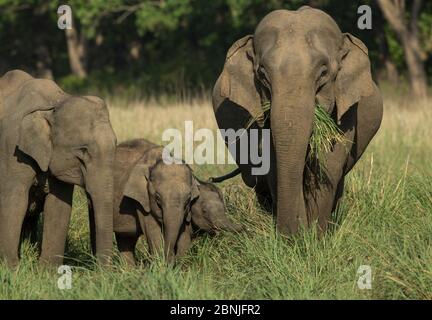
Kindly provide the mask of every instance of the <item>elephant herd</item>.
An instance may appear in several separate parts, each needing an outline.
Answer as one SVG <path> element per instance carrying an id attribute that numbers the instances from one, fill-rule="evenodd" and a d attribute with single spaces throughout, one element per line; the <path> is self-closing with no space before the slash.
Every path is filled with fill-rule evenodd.
<path id="1" fill-rule="evenodd" d="M 144 139 L 136 139 L 118 144 L 109 120 L 107 107 L 102 99 L 89 96 L 78 97 L 65 94 L 53 81 L 34 78 L 21 70 L 13 70 L 5 74 L 0 80 L 1 103 L 0 107 L 1 171 L 4 182 L 0 188 L 0 255 L 11 265 L 18 264 L 18 249 L 22 235 L 35 242 L 39 216 L 43 211 L 43 231 L 40 261 L 55 265 L 62 264 L 71 211 L 74 184 L 83 187 L 88 197 L 90 232 L 92 250 L 103 264 L 112 256 L 113 230 L 116 237 L 118 249 L 127 262 L 134 263 L 134 254 L 136 242 L 141 235 L 145 235 L 151 253 L 164 252 L 168 262 L 186 252 L 191 243 L 193 228 L 212 233 L 220 230 L 239 231 L 243 228 L 226 218 L 222 194 L 215 186 L 197 179 L 188 165 L 182 163 L 169 165 L 164 162 L 162 156 L 163 148 Z"/>
<path id="2" fill-rule="evenodd" d="M 88 199 L 91 248 L 101 263 L 108 263 L 112 255 L 114 232 L 119 250 L 128 262 L 133 263 L 136 242 L 142 234 L 147 241 L 150 253 L 163 252 L 169 262 L 188 251 L 195 229 L 213 233 L 219 230 L 240 231 L 242 226 L 234 223 L 226 216 L 222 194 L 215 185 L 198 180 L 186 163 L 166 164 L 162 158 L 162 147 L 143 139 L 136 139 L 118 144 L 110 122 L 107 107 L 102 99 L 92 96 L 72 96 L 61 90 L 53 81 L 35 78 L 22 71 L 14 70 L 6 73 L 0 80 L 0 233 L 0 257 L 12 266 L 17 265 L 20 240 L 28 235 L 34 242 L 39 216 L 43 211 L 43 228 L 40 258 L 41 262 L 58 265 L 62 263 L 71 212 L 74 185 L 84 188 Z M 382 115 L 382 98 L 372 79 L 367 49 L 360 40 L 349 34 L 343 34 L 333 19 L 322 11 L 303 6 L 297 11 L 277 10 L 266 15 L 258 25 L 254 33 L 235 42 L 228 51 L 225 64 L 213 90 L 213 106 L 218 126 L 222 129 L 243 129 L 249 118 L 259 116 L 264 101 L 271 101 L 270 116 L 266 119 L 259 118 L 250 128 L 271 129 L 271 165 L 268 175 L 256 176 L 251 174 L 252 165 L 237 162 L 244 183 L 254 189 L 259 199 L 266 199 L 272 206 L 277 228 L 282 234 L 291 235 L 317 221 L 319 230 L 324 231 L 330 218 L 342 195 L 345 176 L 359 159 L 380 126 Z M 313 127 L 314 107 L 319 103 L 335 121 L 349 143 L 344 145 L 336 143 L 325 158 L 328 179 L 314 183 L 306 189 L 305 160 L 309 151 L 308 144 Z"/>

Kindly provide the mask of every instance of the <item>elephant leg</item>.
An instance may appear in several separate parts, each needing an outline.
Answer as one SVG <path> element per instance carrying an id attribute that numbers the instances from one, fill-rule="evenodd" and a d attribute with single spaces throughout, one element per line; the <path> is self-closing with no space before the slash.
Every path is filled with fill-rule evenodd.
<path id="1" fill-rule="evenodd" d="M 135 250 L 135 249 L 138 238 L 134 236 L 125 236 L 115 233 L 118 248 L 122 257 L 123 257 L 127 264 L 132 266 L 136 265 L 135 254 L 134 256 Z"/>
<path id="2" fill-rule="evenodd" d="M 335 196 L 334 203 L 332 210 L 333 212 L 338 209 L 342 200 L 342 198 L 344 190 L 344 183 L 345 177 L 343 176 L 340 181 L 337 188 Z"/>
<path id="3" fill-rule="evenodd" d="M 340 128 L 344 134 L 346 141 L 345 143 L 337 143 L 332 150 L 325 155 L 325 179 L 317 184 L 312 184 L 311 190 L 305 191 L 305 198 L 308 209 L 309 217 L 310 222 L 318 221 L 318 227 L 320 234 L 326 231 L 337 200 L 341 197 L 343 190 L 344 177 L 347 171 L 347 165 L 353 149 L 353 143 L 355 139 L 357 119 L 357 108 L 352 108 L 343 116 Z"/>
<path id="4" fill-rule="evenodd" d="M 32 245 L 36 245 L 38 241 L 37 234 L 37 230 L 40 213 L 41 212 L 35 212 L 30 215 L 27 214 L 24 219 L 21 233 L 22 235 L 22 240 L 27 239 L 29 240 Z"/>
<path id="5" fill-rule="evenodd" d="M 333 209 L 338 187 L 343 174 L 343 168 L 341 164 L 340 168 L 333 168 L 332 173 L 328 172 L 327 175 L 328 181 L 321 183 L 312 190 L 305 192 L 306 203 L 309 214 L 309 220 L 313 223 L 318 221 L 318 230 L 321 234 L 326 231 L 331 215 Z M 328 156 L 328 160 L 330 160 L 334 157 Z"/>
<path id="6" fill-rule="evenodd" d="M 150 255 L 161 254 L 164 252 L 164 246 L 163 235 L 162 230 L 160 224 L 156 220 L 151 214 L 147 214 L 144 216 L 145 234 L 149 249 Z"/>
<path id="7" fill-rule="evenodd" d="M 179 238 L 177 244 L 176 253 L 176 257 L 180 257 L 184 255 L 189 249 L 191 246 L 192 242 L 191 238 L 192 234 L 192 228 L 191 223 L 184 223 L 180 232 Z"/>
<path id="8" fill-rule="evenodd" d="M 0 188 L 0 258 L 6 260 L 6 262 L 9 266 L 13 267 L 17 265 L 19 261 L 19 256 L 18 252 L 22 226 L 27 209 L 28 203 L 29 182 L 28 186 L 24 184 L 14 185 L 6 183 Z"/>
<path id="9" fill-rule="evenodd" d="M 73 192 L 73 185 L 71 185 L 57 180 L 50 184 L 51 189 L 45 200 L 44 215 L 42 249 L 40 260 L 41 263 L 53 265 L 61 265 L 63 262 L 65 247 L 71 212 Z"/>

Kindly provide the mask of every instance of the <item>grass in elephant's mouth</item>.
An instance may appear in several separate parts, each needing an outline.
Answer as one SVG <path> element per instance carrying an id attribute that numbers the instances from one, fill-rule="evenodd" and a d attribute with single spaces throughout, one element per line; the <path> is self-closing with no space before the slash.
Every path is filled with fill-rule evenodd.
<path id="1" fill-rule="evenodd" d="M 307 157 L 307 168 L 311 168 L 315 167 L 315 173 L 319 179 L 324 179 L 326 171 L 325 164 L 325 155 L 332 150 L 334 144 L 339 143 L 346 144 L 348 141 L 341 130 L 327 111 L 321 106 L 317 104 L 315 110 L 312 133 L 309 142 L 309 151 Z"/>
<path id="2" fill-rule="evenodd" d="M 325 154 L 331 151 L 334 144 L 336 143 L 340 143 L 344 144 L 348 142 L 343 133 L 329 113 L 320 105 L 316 105 L 314 114 L 314 118 L 312 132 L 309 142 L 309 149 L 306 161 L 306 168 L 313 173 L 320 181 L 326 178 L 325 158 Z M 246 125 L 246 129 L 250 128 L 254 122 L 258 120 L 258 118 L 264 119 L 268 119 L 271 106 L 270 101 L 265 101 L 262 105 L 262 113 L 259 117 L 250 119 Z"/>

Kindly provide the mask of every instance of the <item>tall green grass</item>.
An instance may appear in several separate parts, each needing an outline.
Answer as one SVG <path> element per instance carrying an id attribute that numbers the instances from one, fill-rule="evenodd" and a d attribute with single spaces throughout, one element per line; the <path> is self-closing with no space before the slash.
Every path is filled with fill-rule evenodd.
<path id="1" fill-rule="evenodd" d="M 26 243 L 22 245 L 20 266 L 15 271 L 0 265 L 0 298 L 9 299 L 253 299 L 432 299 L 432 170 L 430 163 L 432 148 L 429 140 L 432 135 L 432 107 L 429 103 L 422 106 L 386 99 L 384 120 L 380 130 L 359 163 L 347 177 L 344 200 L 334 216 L 330 230 L 320 240 L 314 231 L 303 232 L 288 242 L 274 231 L 273 217 L 258 205 L 252 190 L 245 187 L 238 177 L 221 184 L 229 216 L 247 227 L 247 231 L 237 234 L 220 234 L 214 237 L 204 236 L 196 240 L 190 252 L 174 267 L 168 267 L 158 260 L 150 262 L 144 241 L 140 239 L 138 247 L 139 268 L 130 268 L 116 255 L 112 267 L 103 269 L 96 265 L 90 254 L 85 194 L 80 190 L 75 193 L 74 206 L 66 254 L 66 263 L 72 266 L 72 290 L 61 290 L 57 288 L 58 273 L 54 270 L 40 267 L 37 263 L 37 250 Z M 120 141 L 130 138 L 144 136 L 156 141 L 165 127 L 182 128 L 184 119 L 193 119 L 197 126 L 216 128 L 210 105 L 205 101 L 192 106 L 174 105 L 168 111 L 156 105 L 126 105 L 121 107 L 111 106 L 111 119 Z M 372 270 L 372 290 L 361 290 L 357 287 L 358 269 L 362 265 L 369 265 Z M 194 166 L 198 176 L 203 178 L 228 171 L 232 166 Z"/>

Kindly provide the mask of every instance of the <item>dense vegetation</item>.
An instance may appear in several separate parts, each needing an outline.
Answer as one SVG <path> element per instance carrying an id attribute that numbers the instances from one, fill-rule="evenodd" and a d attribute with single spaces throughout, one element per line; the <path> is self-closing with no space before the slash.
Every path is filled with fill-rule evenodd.
<path id="1" fill-rule="evenodd" d="M 93 263 L 90 251 L 86 196 L 80 189 L 76 191 L 66 254 L 66 263 L 72 266 L 72 289 L 62 291 L 56 286 L 60 276 L 56 270 L 41 268 L 37 263 L 37 249 L 24 243 L 21 249 L 21 261 L 18 270 L 11 270 L 0 264 L 0 299 L 7 299 L 198 299 L 386 299 L 432 299 L 432 173 L 430 163 L 432 152 L 429 138 L 432 134 L 432 110 L 429 104 L 406 103 L 400 96 L 386 97 L 383 127 L 360 162 L 348 176 L 343 204 L 334 217 L 332 229 L 320 240 L 313 231 L 302 233 L 289 242 L 276 234 L 271 215 L 258 205 L 253 192 L 242 183 L 240 178 L 224 182 L 221 187 L 227 204 L 228 214 L 237 222 L 244 224 L 248 230 L 239 234 L 220 234 L 215 237 L 204 236 L 195 241 L 191 250 L 175 268 L 168 268 L 160 261 L 150 263 L 144 239 L 139 239 L 138 248 L 139 268 L 129 268 L 116 257 L 114 265 L 108 269 L 102 269 Z M 146 137 L 154 141 L 160 141 L 163 128 L 177 128 L 184 131 L 184 119 L 193 119 L 195 128 L 216 128 L 211 106 L 207 101 L 195 101 L 185 104 L 170 105 L 131 103 L 108 100 L 114 129 L 120 141 L 137 137 Z M 194 167 L 196 174 L 203 179 L 224 173 L 233 168 L 227 166 L 206 165 Z M 370 265 L 372 273 L 372 290 L 360 290 L 357 285 L 359 277 L 358 270 L 361 265 Z"/>
<path id="2" fill-rule="evenodd" d="M 157 95 L 161 92 L 184 94 L 210 88 L 222 66 L 226 51 L 234 41 L 243 36 L 252 33 L 259 20 L 270 11 L 279 8 L 296 9 L 305 4 L 321 8 L 334 17 L 344 32 L 350 32 L 362 39 L 369 48 L 375 77 L 381 80 L 388 80 L 394 85 L 404 78 L 409 80 L 403 46 L 398 34 L 404 30 L 394 30 L 376 1 L 314 0 L 305 1 L 293 0 L 272 0 L 268 1 L 252 0 L 162 0 L 158 1 L 112 0 L 72 0 L 66 2 L 71 6 L 75 29 L 66 33 L 57 27 L 57 9 L 65 1 L 19 0 L 0 0 L 0 36 L 2 40 L 0 50 L 0 74 L 12 68 L 20 68 L 45 77 L 54 77 L 71 90 L 115 91 L 127 95 Z M 401 21 L 410 26 L 414 19 L 415 30 L 409 30 L 408 36 L 418 38 L 421 49 L 417 48 L 422 68 L 426 69 L 428 77 L 432 76 L 431 62 L 432 42 L 432 1 L 396 1 L 405 5 L 399 7 Z M 363 3 L 372 7 L 372 30 L 361 30 L 357 29 L 358 8 Z M 391 7 L 391 11 L 396 13 L 396 7 Z M 392 0 L 385 3 L 397 2 Z"/>

